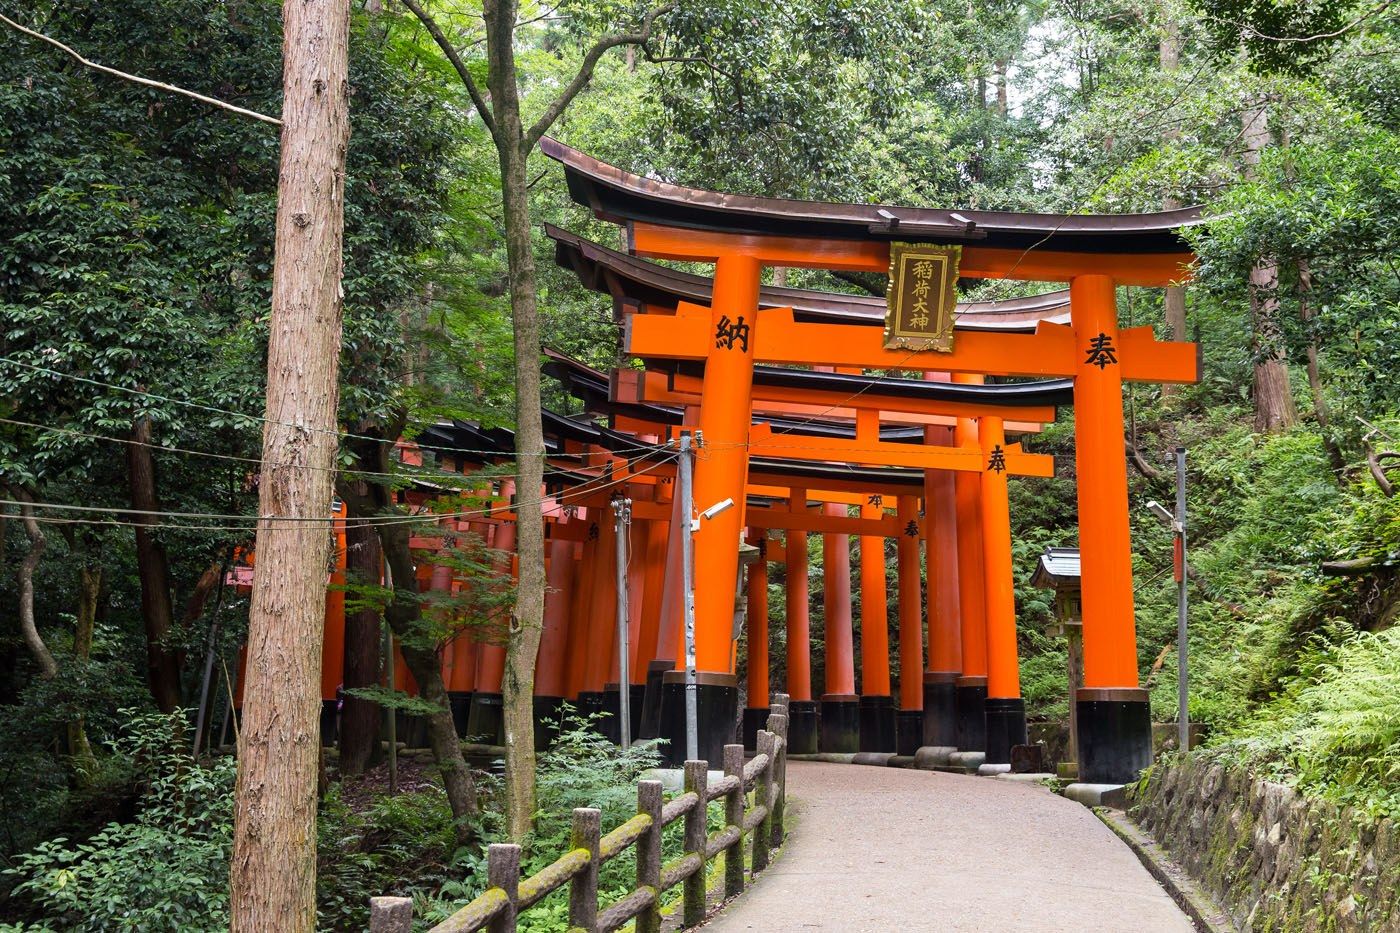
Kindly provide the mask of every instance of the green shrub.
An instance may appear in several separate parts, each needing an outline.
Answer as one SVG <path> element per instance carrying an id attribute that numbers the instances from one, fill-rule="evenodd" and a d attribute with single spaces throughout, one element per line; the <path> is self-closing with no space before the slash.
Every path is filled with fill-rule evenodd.
<path id="1" fill-rule="evenodd" d="M 134 762 L 147 783 L 143 807 L 133 823 L 110 823 L 84 842 L 74 843 L 60 836 L 20 855 L 6 872 L 21 879 L 14 896 L 28 900 L 45 922 L 70 931 L 211 931 L 227 928 L 229 858 L 232 844 L 234 761 L 221 758 L 203 764 L 192 759 L 185 743 L 183 716 L 130 711 L 130 721 L 116 751 Z"/>

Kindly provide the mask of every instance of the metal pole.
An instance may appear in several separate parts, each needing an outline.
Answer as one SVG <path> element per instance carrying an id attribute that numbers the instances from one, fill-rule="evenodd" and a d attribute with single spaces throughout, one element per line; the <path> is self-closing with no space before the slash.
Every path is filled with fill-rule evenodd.
<path id="1" fill-rule="evenodd" d="M 396 710 L 391 707 L 385 707 L 388 754 L 389 786 L 389 795 L 396 795 L 398 784 L 397 734 Z M 395 669 L 392 632 L 386 617 L 383 621 L 383 659 L 386 688 L 392 694 L 395 689 Z M 394 593 L 394 583 L 391 570 L 386 560 L 382 564 L 385 587 L 393 598 Z"/>
<path id="2" fill-rule="evenodd" d="M 698 711 L 696 677 L 695 630 L 692 550 L 695 527 L 692 482 L 693 458 L 692 438 L 688 433 L 682 433 L 679 439 L 678 496 L 681 503 L 681 514 L 686 525 L 681 537 L 682 591 L 683 604 L 686 735 L 686 760 L 698 760 Z"/>
<path id="3" fill-rule="evenodd" d="M 1179 747 L 1182 752 L 1189 751 L 1190 728 L 1188 706 L 1188 584 L 1186 542 L 1186 448 L 1177 446 L 1175 453 L 1176 467 L 1176 523 L 1175 532 L 1177 548 L 1178 569 L 1178 695 Z"/>
<path id="4" fill-rule="evenodd" d="M 624 750 L 630 749 L 631 740 L 630 726 L 629 617 L 627 573 L 628 566 L 627 552 L 630 529 L 632 499 L 621 496 L 614 498 L 612 503 L 615 515 L 617 610 L 616 624 L 619 659 L 619 727 L 620 746 Z"/>

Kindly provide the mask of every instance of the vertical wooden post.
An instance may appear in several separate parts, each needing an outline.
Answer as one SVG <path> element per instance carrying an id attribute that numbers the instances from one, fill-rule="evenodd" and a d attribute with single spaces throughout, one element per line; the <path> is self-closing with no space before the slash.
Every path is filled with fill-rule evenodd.
<path id="1" fill-rule="evenodd" d="M 891 695 L 891 674 L 889 660 L 888 594 L 884 537 L 863 535 L 859 539 L 860 557 L 861 657 L 860 696 L 865 697 L 886 697 Z M 866 502 L 860 506 L 861 518 L 878 520 L 884 513 L 883 506 Z M 878 442 L 878 421 L 877 417 L 872 440 Z M 873 751 L 886 751 L 890 749 L 877 748 Z"/>
<path id="2" fill-rule="evenodd" d="M 726 775 L 737 778 L 737 786 L 725 795 L 725 825 L 737 829 L 736 841 L 725 852 L 725 897 L 734 897 L 743 892 L 745 880 L 742 828 L 744 819 L 745 797 L 743 774 L 745 760 L 743 744 L 730 744 L 725 746 L 723 767 Z"/>
<path id="3" fill-rule="evenodd" d="M 490 922 L 488 927 L 489 933 L 515 933 L 517 926 L 517 905 L 520 876 L 521 850 L 518 844 L 499 843 L 488 846 L 488 886 L 502 889 L 506 897 L 506 905 Z"/>
<path id="4" fill-rule="evenodd" d="M 751 856 L 752 869 L 755 874 L 767 868 L 772 835 L 774 798 L 775 746 L 773 733 L 765 729 L 759 731 L 756 743 L 757 755 L 767 755 L 768 763 L 757 775 L 755 785 L 755 801 L 766 809 L 766 814 L 753 832 Z"/>
<path id="5" fill-rule="evenodd" d="M 598 904 L 599 843 L 601 832 L 601 811 L 594 808 L 576 808 L 573 812 L 573 821 L 571 847 L 575 849 L 584 848 L 589 854 L 588 864 L 570 882 L 569 914 L 571 927 L 593 930 L 597 923 Z"/>
<path id="6" fill-rule="evenodd" d="M 696 579 L 705 583 L 697 589 L 695 603 L 697 671 L 731 674 L 733 601 L 737 580 L 737 550 L 744 521 L 752 385 L 761 265 L 754 257 L 732 253 L 717 257 L 713 281 L 712 306 L 713 340 L 706 363 L 699 422 L 706 451 L 695 472 L 694 501 L 698 512 L 730 497 L 736 506 L 703 523 L 696 534 L 694 557 Z"/>
<path id="7" fill-rule="evenodd" d="M 1076 694 L 1081 781 L 1092 783 L 1127 783 L 1152 761 L 1150 712 L 1147 692 L 1139 687 L 1134 612 L 1134 598 L 1123 415 L 1121 363 L 1114 280 L 1107 275 L 1080 275 L 1070 282 L 1072 324 L 1078 356 L 1074 384 L 1077 484 L 1080 537 L 1084 686 Z"/>
<path id="8" fill-rule="evenodd" d="M 808 557 L 806 532 L 788 529 L 785 533 L 785 560 L 787 664 L 786 681 L 787 692 L 795 700 L 808 701 L 812 700 L 811 685 Z M 790 512 L 799 513 L 806 510 L 806 490 L 792 489 L 790 496 Z"/>
<path id="9" fill-rule="evenodd" d="M 778 737 L 778 753 L 774 769 L 774 778 L 777 784 L 777 793 L 773 816 L 771 844 L 774 848 L 780 846 L 784 837 L 786 747 L 789 728 L 789 718 L 787 712 L 787 696 L 780 695 L 769 718 L 768 728 Z"/>
<path id="10" fill-rule="evenodd" d="M 635 933 L 659 933 L 661 920 L 660 907 L 661 896 L 660 885 L 662 862 L 662 828 L 663 792 L 661 781 L 645 780 L 638 783 L 638 813 L 650 816 L 652 822 L 648 829 L 639 839 L 636 845 L 636 883 L 639 888 L 650 888 L 656 893 L 652 905 L 644 909 L 636 918 Z"/>
<path id="11" fill-rule="evenodd" d="M 698 853 L 700 860 L 697 870 L 683 881 L 683 927 L 696 926 L 704 920 L 706 909 L 706 888 L 707 804 L 708 762 L 691 760 L 684 763 L 684 791 L 696 794 L 698 799 L 695 805 L 684 817 L 683 851 L 687 854 Z"/>
<path id="12" fill-rule="evenodd" d="M 900 710 L 922 710 L 923 702 L 923 678 L 922 605 L 919 569 L 919 536 L 907 533 L 910 527 L 917 527 L 917 506 L 915 497 L 902 495 L 898 499 L 898 515 L 901 531 L 897 541 L 898 648 L 900 679 Z M 926 512 L 926 521 L 931 519 Z"/>

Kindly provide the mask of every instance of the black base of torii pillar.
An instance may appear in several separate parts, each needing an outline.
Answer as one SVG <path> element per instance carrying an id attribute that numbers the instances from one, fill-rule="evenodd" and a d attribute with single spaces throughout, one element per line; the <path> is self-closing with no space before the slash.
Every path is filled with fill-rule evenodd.
<path id="1" fill-rule="evenodd" d="M 988 698 L 985 707 L 986 739 L 986 764 L 1009 764 L 1011 760 L 1011 750 L 1014 746 L 1027 744 L 1027 730 L 1024 701 L 1019 698 Z"/>
<path id="2" fill-rule="evenodd" d="M 957 742 L 956 747 L 963 751 L 986 751 L 986 722 L 985 709 L 987 698 L 986 677 L 969 676 L 959 678 L 956 685 Z"/>
<path id="3" fill-rule="evenodd" d="M 859 700 L 859 752 L 891 753 L 896 751 L 896 712 L 893 696 L 861 696 Z"/>
<path id="4" fill-rule="evenodd" d="M 789 705 L 789 727 L 788 748 L 789 754 L 815 754 L 818 750 L 820 726 L 820 714 L 817 702 L 809 700 L 804 701 L 790 700 Z"/>
<path id="5" fill-rule="evenodd" d="M 1139 689 L 1080 688 L 1076 696 L 1079 781 L 1093 784 L 1126 784 L 1138 780 L 1141 771 L 1152 764 L 1151 718 L 1147 691 Z"/>
<path id="6" fill-rule="evenodd" d="M 771 712 L 771 707 L 746 707 L 743 711 L 741 726 L 741 739 L 747 752 L 757 752 L 757 736 L 760 731 L 766 729 L 768 716 Z"/>
<path id="7" fill-rule="evenodd" d="M 934 747 L 958 747 L 957 708 L 957 674 L 950 672 L 926 672 L 923 678 L 922 745 Z"/>
<path id="8" fill-rule="evenodd" d="M 851 694 L 823 694 L 821 702 L 819 751 L 824 754 L 854 754 L 860 751 L 860 716 L 859 697 Z"/>
<path id="9" fill-rule="evenodd" d="M 736 722 L 738 714 L 738 683 L 733 675 L 697 671 L 696 695 L 697 711 L 697 756 L 715 768 L 722 766 L 724 745 L 734 744 Z M 663 761 L 670 767 L 681 767 L 687 758 L 685 671 L 671 670 L 663 674 L 659 737 L 667 742 L 662 748 Z"/>

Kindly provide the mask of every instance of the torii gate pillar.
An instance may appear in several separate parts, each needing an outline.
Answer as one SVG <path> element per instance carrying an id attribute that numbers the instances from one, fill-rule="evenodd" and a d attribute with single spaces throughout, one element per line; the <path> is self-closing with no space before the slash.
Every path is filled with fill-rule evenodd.
<path id="1" fill-rule="evenodd" d="M 956 684 L 962 672 L 962 643 L 959 619 L 958 566 L 955 479 L 951 472 L 930 470 L 925 473 L 926 564 L 928 637 L 927 667 L 923 679 L 923 709 L 922 746 L 957 748 L 957 727 Z M 932 427 L 925 430 L 925 443 L 953 444 L 952 428 Z"/>
<path id="2" fill-rule="evenodd" d="M 712 344 L 708 348 L 699 420 L 703 441 L 694 476 L 694 507 L 698 513 L 730 498 L 734 506 L 702 522 L 694 536 L 695 630 L 699 758 L 713 762 L 722 760 L 724 745 L 734 742 L 739 692 L 733 669 L 733 619 L 739 569 L 736 555 L 744 523 L 752 387 L 761 263 L 753 255 L 725 251 L 716 257 L 712 297 Z M 685 753 L 685 692 L 683 658 L 679 664 L 664 676 L 660 736 L 669 740 L 667 756 L 672 764 L 679 764 Z"/>
<path id="3" fill-rule="evenodd" d="M 1107 275 L 1081 275 L 1071 281 L 1071 317 L 1079 355 L 1074 387 L 1083 620 L 1084 686 L 1077 691 L 1076 710 L 1080 748 L 1080 780 L 1090 783 L 1126 783 L 1135 780 L 1152 759 L 1150 713 L 1147 691 L 1139 688 L 1135 628 L 1120 365 L 1115 350 L 1119 346 L 1114 280 Z"/>
<path id="4" fill-rule="evenodd" d="M 787 660 L 786 683 L 789 696 L 789 750 L 795 754 L 815 754 L 818 747 L 819 721 L 818 707 L 812 699 L 808 545 L 806 532 L 790 529 L 785 532 L 785 583 Z M 806 490 L 793 489 L 790 498 L 790 510 L 795 512 L 806 511 Z"/>
<path id="5" fill-rule="evenodd" d="M 1025 744 L 1027 740 L 1025 709 L 1020 690 L 1007 476 L 1003 461 L 1005 437 L 1002 418 L 986 417 L 981 420 L 979 435 L 984 461 L 981 483 L 981 505 L 984 563 L 988 682 L 985 716 L 987 764 L 1010 764 L 1012 746 Z"/>
<path id="6" fill-rule="evenodd" d="M 985 707 L 987 696 L 987 661 L 984 564 L 982 537 L 981 490 L 981 473 L 962 471 L 955 475 L 956 527 L 962 671 L 956 682 L 957 747 L 964 751 L 986 751 Z M 955 444 L 960 447 L 979 446 L 977 419 L 958 418 L 955 429 Z M 954 375 L 956 382 L 971 382 L 978 378 Z"/>

